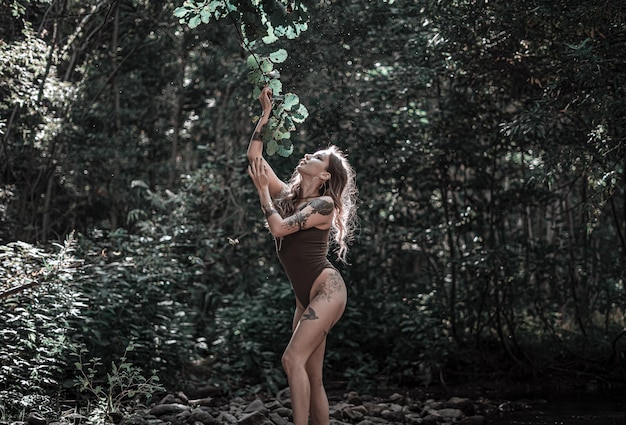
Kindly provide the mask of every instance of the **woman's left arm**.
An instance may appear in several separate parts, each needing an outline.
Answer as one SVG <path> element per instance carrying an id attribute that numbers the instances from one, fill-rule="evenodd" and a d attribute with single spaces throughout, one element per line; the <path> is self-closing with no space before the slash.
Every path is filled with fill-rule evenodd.
<path id="1" fill-rule="evenodd" d="M 326 229 L 331 227 L 334 209 L 332 198 L 328 196 L 324 196 L 313 200 L 302 209 L 291 216 L 282 219 L 271 203 L 262 208 L 266 217 L 270 231 L 274 237 L 281 237 L 303 230 L 314 227 L 322 229 Z"/>
<path id="2" fill-rule="evenodd" d="M 256 160 L 249 166 L 248 170 L 258 192 L 261 208 L 264 213 L 271 234 L 275 237 L 282 237 L 303 230 L 313 227 L 324 229 L 331 227 L 334 210 L 334 204 L 331 197 L 327 196 L 320 197 L 313 200 L 302 209 L 291 216 L 284 218 L 280 215 L 274 206 L 272 199 L 269 192 L 269 180 L 266 167 L 261 160 Z"/>

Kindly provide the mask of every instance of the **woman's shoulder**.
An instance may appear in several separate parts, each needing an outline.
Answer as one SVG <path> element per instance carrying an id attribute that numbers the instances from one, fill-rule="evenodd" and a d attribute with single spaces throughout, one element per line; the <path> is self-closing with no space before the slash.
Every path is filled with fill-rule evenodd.
<path id="1" fill-rule="evenodd" d="M 321 197 L 314 198 L 307 203 L 309 204 L 314 211 L 319 213 L 323 215 L 328 215 L 332 213 L 334 208 L 334 203 L 332 197 L 328 196 L 319 196 Z"/>

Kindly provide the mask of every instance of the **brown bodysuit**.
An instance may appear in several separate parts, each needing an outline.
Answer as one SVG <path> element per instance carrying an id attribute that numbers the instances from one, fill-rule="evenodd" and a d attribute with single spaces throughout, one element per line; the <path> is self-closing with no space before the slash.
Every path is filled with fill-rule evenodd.
<path id="1" fill-rule="evenodd" d="M 328 241 L 330 229 L 324 230 L 312 227 L 308 229 L 298 231 L 282 238 L 276 241 L 276 248 L 279 259 L 291 283 L 297 298 L 306 309 L 309 303 L 310 291 L 316 279 L 325 268 L 334 268 L 327 258 L 328 248 Z"/>

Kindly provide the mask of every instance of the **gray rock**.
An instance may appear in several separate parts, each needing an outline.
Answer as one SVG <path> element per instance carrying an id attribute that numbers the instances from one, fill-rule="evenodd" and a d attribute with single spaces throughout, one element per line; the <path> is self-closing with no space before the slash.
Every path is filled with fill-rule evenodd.
<path id="1" fill-rule="evenodd" d="M 416 414 L 408 414 L 410 415 L 406 415 L 404 419 L 405 423 L 413 425 L 420 425 L 424 423 L 423 419 L 420 415 Z"/>
<path id="2" fill-rule="evenodd" d="M 274 411 L 278 409 L 283 407 L 283 405 L 277 400 L 270 400 L 265 402 L 265 407 L 270 411 Z"/>
<path id="3" fill-rule="evenodd" d="M 187 409 L 175 415 L 177 421 L 181 422 L 186 422 L 188 421 L 190 416 L 191 416 L 191 410 Z"/>
<path id="4" fill-rule="evenodd" d="M 381 412 L 381 417 L 387 420 L 392 421 L 396 421 L 400 422 L 403 420 L 405 415 L 403 411 L 401 410 L 386 409 Z"/>
<path id="5" fill-rule="evenodd" d="M 244 410 L 244 413 L 258 412 L 262 412 L 264 413 L 268 411 L 263 401 L 259 399 L 256 399 L 250 403 Z"/>
<path id="6" fill-rule="evenodd" d="M 237 423 L 240 425 L 273 425 L 271 421 L 262 413 L 258 411 L 255 412 L 247 413 L 239 419 Z"/>
<path id="7" fill-rule="evenodd" d="M 168 394 L 164 396 L 157 404 L 170 404 L 179 403 L 180 401 L 172 394 Z"/>
<path id="8" fill-rule="evenodd" d="M 463 411 L 467 415 L 474 414 L 475 409 L 474 403 L 468 398 L 452 397 L 444 403 L 445 407 L 450 408 L 459 409 Z"/>
<path id="9" fill-rule="evenodd" d="M 206 425 L 213 425 L 218 423 L 209 413 L 201 409 L 195 408 L 191 413 L 186 422 L 193 423 L 200 423 Z"/>
<path id="10" fill-rule="evenodd" d="M 439 401 L 430 399 L 424 403 L 425 407 L 424 408 L 426 409 L 439 410 L 445 407 L 443 401 Z"/>
<path id="11" fill-rule="evenodd" d="M 276 425 L 288 425 L 289 421 L 284 417 L 280 415 L 275 412 L 273 412 L 269 414 L 269 416 L 270 420 Z"/>
<path id="12" fill-rule="evenodd" d="M 222 425 L 227 424 L 237 424 L 237 420 L 235 416 L 227 412 L 222 412 L 218 415 L 217 420 L 217 422 Z"/>
<path id="13" fill-rule="evenodd" d="M 177 414 L 190 409 L 190 407 L 179 403 L 171 403 L 167 404 L 160 404 L 155 406 L 151 408 L 149 412 L 150 414 L 158 417 L 169 414 Z"/>
<path id="14" fill-rule="evenodd" d="M 436 425 L 439 421 L 440 418 L 430 415 L 426 415 L 426 416 L 422 418 L 422 424 L 427 425 Z"/>
<path id="15" fill-rule="evenodd" d="M 26 419 L 26 423 L 29 425 L 46 425 L 47 421 L 45 417 L 36 412 L 29 413 Z"/>
<path id="16" fill-rule="evenodd" d="M 404 396 L 398 393 L 393 393 L 389 398 L 390 401 L 396 403 L 400 403 L 404 400 Z"/>
<path id="17" fill-rule="evenodd" d="M 357 408 L 359 407 L 346 406 L 342 411 L 343 417 L 348 419 L 352 422 L 361 421 L 364 417 L 364 413 Z"/>
<path id="18" fill-rule="evenodd" d="M 181 391 L 180 390 L 177 394 L 178 399 L 179 399 L 184 403 L 189 403 L 189 399 L 185 393 Z"/>
<path id="19" fill-rule="evenodd" d="M 207 397 L 198 399 L 190 400 L 188 401 L 189 405 L 194 406 L 214 406 L 215 404 L 214 398 L 210 397 Z"/>
<path id="20" fill-rule="evenodd" d="M 483 425 L 485 420 L 484 416 L 478 415 L 474 415 L 476 416 L 470 416 L 463 419 L 460 423 L 462 425 Z"/>
<path id="21" fill-rule="evenodd" d="M 387 424 L 390 423 L 386 420 L 382 418 L 378 417 L 369 416 L 364 419 L 374 424 Z"/>
<path id="22" fill-rule="evenodd" d="M 290 417 L 292 413 L 291 409 L 290 409 L 286 407 L 280 407 L 276 409 L 274 409 L 273 413 L 275 413 L 281 416 L 281 417 L 288 418 Z"/>
<path id="23" fill-rule="evenodd" d="M 347 394 L 345 398 L 347 403 L 355 405 L 359 405 L 363 404 L 363 402 L 359 394 L 353 391 L 352 391 Z"/>
<path id="24" fill-rule="evenodd" d="M 445 409 L 436 410 L 431 412 L 431 415 L 436 416 L 438 416 L 444 419 L 450 419 L 455 420 L 459 419 L 463 417 L 463 413 L 460 409 L 444 408 Z"/>
<path id="25" fill-rule="evenodd" d="M 181 425 L 185 422 L 175 416 L 170 414 L 165 414 L 167 415 L 160 416 L 155 424 L 160 425 L 164 424 L 175 425 Z"/>
<path id="26" fill-rule="evenodd" d="M 291 407 L 291 397 L 289 388 L 288 387 L 282 390 L 281 390 L 277 393 L 276 398 L 282 405 L 287 407 Z"/>

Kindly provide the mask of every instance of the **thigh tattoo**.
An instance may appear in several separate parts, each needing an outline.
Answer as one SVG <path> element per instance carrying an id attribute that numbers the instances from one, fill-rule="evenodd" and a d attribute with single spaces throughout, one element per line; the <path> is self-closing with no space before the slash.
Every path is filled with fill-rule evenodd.
<path id="1" fill-rule="evenodd" d="M 319 290 L 315 296 L 316 299 L 323 300 L 330 302 L 332 299 L 333 295 L 341 290 L 343 285 L 343 280 L 341 276 L 338 271 L 333 271 L 328 277 L 327 279 L 322 282 L 319 287 Z"/>

